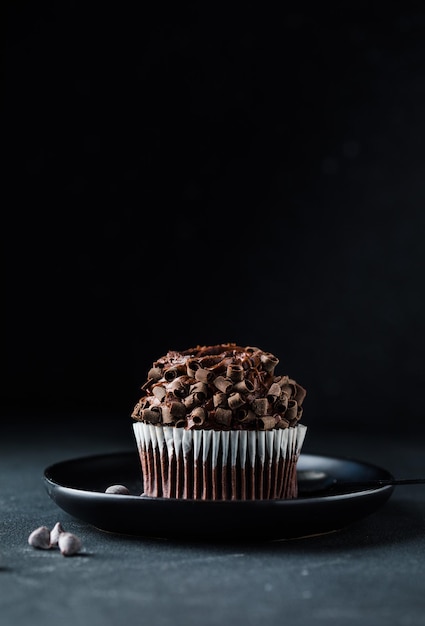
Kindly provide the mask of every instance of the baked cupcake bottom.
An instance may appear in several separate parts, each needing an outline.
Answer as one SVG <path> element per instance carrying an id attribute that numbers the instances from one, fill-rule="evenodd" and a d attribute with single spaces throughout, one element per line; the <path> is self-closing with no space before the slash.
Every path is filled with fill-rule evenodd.
<path id="1" fill-rule="evenodd" d="M 143 495 L 154 497 L 225 500 L 280 499 L 297 498 L 298 490 L 296 468 L 307 428 L 299 423 L 294 427 L 264 431 L 250 431 L 244 430 L 232 431 L 192 430 L 134 422 L 133 428 L 140 459 L 144 488 Z"/>

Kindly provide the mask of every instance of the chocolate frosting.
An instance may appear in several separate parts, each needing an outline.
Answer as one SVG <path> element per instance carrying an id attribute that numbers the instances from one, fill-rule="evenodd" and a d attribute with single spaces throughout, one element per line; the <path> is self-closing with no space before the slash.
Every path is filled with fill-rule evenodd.
<path id="1" fill-rule="evenodd" d="M 301 418 L 306 390 L 288 375 L 276 376 L 275 369 L 280 361 L 276 356 L 257 347 L 241 347 L 234 343 L 226 343 L 210 346 L 198 346 L 182 351 L 171 351 L 154 362 L 142 387 L 144 394 L 136 404 L 131 415 L 134 420 L 152 424 L 172 426 L 189 429 L 238 430 L 270 430 L 274 428 L 286 428 L 296 426 Z"/>

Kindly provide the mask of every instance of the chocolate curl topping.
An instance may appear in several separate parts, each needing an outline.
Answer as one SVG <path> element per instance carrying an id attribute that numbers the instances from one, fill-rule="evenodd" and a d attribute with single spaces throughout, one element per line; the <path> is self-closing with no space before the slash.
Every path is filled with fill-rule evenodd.
<path id="1" fill-rule="evenodd" d="M 285 376 L 281 376 L 275 377 L 275 382 L 276 382 L 282 387 L 287 384 L 288 384 L 289 378 L 286 374 Z"/>
<path id="2" fill-rule="evenodd" d="M 189 412 L 194 408 L 199 405 L 202 404 L 203 399 L 201 395 L 202 394 L 191 393 L 191 394 L 187 396 L 182 400 L 186 408 Z"/>
<path id="3" fill-rule="evenodd" d="M 222 376 L 216 376 L 218 377 L 214 380 L 214 384 L 217 389 L 225 393 L 229 393 L 233 386 L 233 382 L 229 379 Z"/>
<path id="4" fill-rule="evenodd" d="M 209 394 L 209 390 L 207 385 L 203 382 L 198 382 L 190 386 L 190 394 L 194 394 L 199 400 L 203 401 L 207 398 Z"/>
<path id="5" fill-rule="evenodd" d="M 166 405 L 162 405 L 162 423 L 167 425 L 168 424 L 172 424 L 176 421 L 175 420 L 171 412 L 170 406 Z"/>
<path id="6" fill-rule="evenodd" d="M 201 407 L 196 407 L 192 412 L 190 416 L 191 419 L 193 420 L 194 424 L 199 426 L 203 424 L 206 418 L 207 413 L 205 409 Z"/>
<path id="7" fill-rule="evenodd" d="M 275 403 L 274 409 L 279 412 L 281 413 L 285 413 L 287 409 L 289 398 L 287 394 L 283 393 L 282 393 L 279 398 Z"/>
<path id="8" fill-rule="evenodd" d="M 161 413 L 162 411 L 160 407 L 154 407 L 150 409 L 143 409 L 141 415 L 142 419 L 147 422 L 154 424 L 156 424 L 161 422 Z"/>
<path id="9" fill-rule="evenodd" d="M 264 369 L 269 373 L 273 373 L 275 368 L 279 362 L 279 360 L 277 357 L 270 353 L 263 353 L 261 356 L 261 362 L 263 366 Z"/>
<path id="10" fill-rule="evenodd" d="M 252 403 L 252 407 L 254 411 L 257 416 L 262 416 L 267 414 L 268 408 L 268 403 L 267 398 L 257 398 L 259 399 L 255 399 Z"/>
<path id="11" fill-rule="evenodd" d="M 254 384 L 248 379 L 244 379 L 234 384 L 233 387 L 234 390 L 244 394 L 251 393 L 254 391 Z"/>
<path id="12" fill-rule="evenodd" d="M 252 366 L 252 361 L 251 357 L 247 354 L 241 358 L 241 364 L 244 370 L 244 371 L 248 371 Z"/>
<path id="13" fill-rule="evenodd" d="M 269 402 L 273 403 L 280 397 L 281 393 L 281 388 L 279 384 L 277 383 L 272 383 L 272 384 L 269 389 L 267 394 L 267 398 Z"/>
<path id="14" fill-rule="evenodd" d="M 279 428 L 285 429 L 289 427 L 290 424 L 289 421 L 284 418 L 280 416 L 279 415 L 279 420 L 276 421 L 276 426 Z"/>
<path id="15" fill-rule="evenodd" d="M 256 421 L 257 417 L 255 413 L 250 409 L 244 408 L 246 407 L 242 407 L 237 411 L 236 415 L 237 419 L 240 423 L 248 423 Z"/>
<path id="16" fill-rule="evenodd" d="M 281 385 L 282 392 L 286 394 L 290 397 L 295 396 L 297 390 L 296 389 L 295 385 L 289 381 L 284 384 Z"/>
<path id="17" fill-rule="evenodd" d="M 197 370 L 200 366 L 198 361 L 195 359 L 188 359 L 187 363 L 186 364 L 187 374 L 194 377 Z"/>
<path id="18" fill-rule="evenodd" d="M 252 393 L 258 397 L 258 395 L 264 395 L 265 388 L 263 384 L 262 378 L 260 377 L 260 373 L 254 369 L 250 369 L 246 374 L 245 380 L 249 387 L 252 387 Z M 238 383 L 241 384 L 243 383 Z"/>
<path id="19" fill-rule="evenodd" d="M 187 396 L 189 387 L 187 383 L 185 384 L 184 377 L 180 376 L 171 381 L 167 386 L 167 391 L 171 391 L 176 397 L 183 398 Z M 188 378 L 185 379 L 188 380 Z"/>
<path id="20" fill-rule="evenodd" d="M 215 418 L 218 423 L 228 427 L 230 427 L 232 418 L 232 411 L 229 409 L 225 409 L 220 407 L 216 409 L 215 414 Z"/>
<path id="21" fill-rule="evenodd" d="M 233 382 L 238 382 L 242 380 L 244 376 L 244 370 L 241 364 L 229 364 L 227 367 L 226 373 L 226 377 L 230 379 Z"/>
<path id="22" fill-rule="evenodd" d="M 238 391 L 234 393 L 230 394 L 228 398 L 228 404 L 230 408 L 230 409 L 234 410 L 244 405 L 245 401 Z"/>
<path id="23" fill-rule="evenodd" d="M 210 370 L 206 369 L 200 367 L 196 370 L 195 375 L 196 380 L 207 383 L 211 381 L 214 377 L 214 373 Z"/>
<path id="24" fill-rule="evenodd" d="M 159 367 L 153 367 L 149 370 L 148 375 L 148 380 L 155 381 L 155 382 L 161 379 L 162 377 L 163 369 Z"/>
<path id="25" fill-rule="evenodd" d="M 273 417 L 276 428 L 295 426 L 302 416 L 302 404 L 307 391 L 289 376 L 274 376 L 274 370 L 279 361 L 274 355 L 251 346 L 243 347 L 230 343 L 213 346 L 197 346 L 181 352 L 171 351 L 154 362 L 148 373 L 148 379 L 143 385 L 144 396 L 137 402 L 131 415 L 134 419 L 154 424 L 162 423 L 181 426 L 184 422 L 186 428 L 218 429 L 225 430 L 234 427 L 240 430 L 269 429 Z M 193 413 L 196 409 L 202 409 L 202 424 L 196 417 L 201 411 Z"/>
<path id="26" fill-rule="evenodd" d="M 182 402 L 178 401 L 171 402 L 169 406 L 172 417 L 178 420 L 178 419 L 183 418 L 186 416 L 187 410 L 185 406 Z"/>
<path id="27" fill-rule="evenodd" d="M 170 382 L 176 378 L 184 374 L 186 374 L 186 370 L 185 366 L 181 365 L 171 367 L 167 369 L 164 373 L 164 377 L 167 382 Z"/>
<path id="28" fill-rule="evenodd" d="M 215 408 L 220 407 L 224 408 L 228 408 L 229 407 L 228 400 L 228 395 L 222 392 L 218 392 L 213 395 L 213 404 Z"/>
<path id="29" fill-rule="evenodd" d="M 274 428 L 276 424 L 276 418 L 273 416 L 263 416 L 259 418 L 258 419 L 258 424 L 260 428 L 261 429 L 266 430 L 270 430 Z"/>
<path id="30" fill-rule="evenodd" d="M 155 397 L 161 402 L 164 398 L 167 392 L 166 388 L 159 384 L 157 384 L 152 387 L 152 392 Z"/>
<path id="31" fill-rule="evenodd" d="M 200 363 L 202 368 L 211 369 L 212 369 L 216 370 L 218 365 L 219 369 L 222 369 L 222 355 L 207 355 L 200 358 Z"/>
<path id="32" fill-rule="evenodd" d="M 285 418 L 291 422 L 293 420 L 297 418 L 298 412 L 298 406 L 296 401 L 292 399 L 288 402 L 288 405 L 287 410 L 285 414 Z"/>
<path id="33" fill-rule="evenodd" d="M 298 383 L 294 381 L 295 387 L 296 388 L 295 395 L 295 399 L 298 405 L 302 404 L 305 398 L 306 394 L 306 389 L 303 387 Z"/>
<path id="34" fill-rule="evenodd" d="M 187 419 L 187 429 L 190 430 L 195 429 L 198 425 L 193 419 L 190 415 Z"/>

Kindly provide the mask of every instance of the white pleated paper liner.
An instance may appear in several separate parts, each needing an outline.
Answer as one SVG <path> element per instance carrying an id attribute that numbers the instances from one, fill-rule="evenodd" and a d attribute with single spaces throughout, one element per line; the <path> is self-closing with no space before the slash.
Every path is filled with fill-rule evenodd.
<path id="1" fill-rule="evenodd" d="M 134 421 L 133 427 L 140 458 L 144 485 L 144 495 L 154 497 L 227 500 L 232 499 L 249 500 L 253 499 L 294 498 L 298 495 L 296 467 L 305 436 L 307 427 L 299 423 L 294 427 L 264 431 L 239 430 L 235 431 L 191 430 L 169 426 L 160 426 Z"/>

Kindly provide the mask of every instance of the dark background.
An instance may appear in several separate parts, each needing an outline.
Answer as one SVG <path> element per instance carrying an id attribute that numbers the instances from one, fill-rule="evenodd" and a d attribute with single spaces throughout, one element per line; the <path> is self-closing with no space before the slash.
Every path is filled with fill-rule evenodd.
<path id="1" fill-rule="evenodd" d="M 425 6 L 420 2 L 293 3 L 282 12 L 265 4 L 254 6 L 211 3 L 140 3 L 16 2 L 6 4 L 3 23 L 3 183 L 1 223 L 2 284 L 1 407 L 3 414 L 38 415 L 47 420 L 60 413 L 81 413 L 100 423 L 106 416 L 124 429 L 152 361 L 169 350 L 230 341 L 258 346 L 280 357 L 279 373 L 291 375 L 308 389 L 303 422 L 313 429 L 345 430 L 382 429 L 387 433 L 417 432 L 424 427 L 425 224 Z"/>

